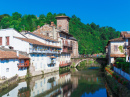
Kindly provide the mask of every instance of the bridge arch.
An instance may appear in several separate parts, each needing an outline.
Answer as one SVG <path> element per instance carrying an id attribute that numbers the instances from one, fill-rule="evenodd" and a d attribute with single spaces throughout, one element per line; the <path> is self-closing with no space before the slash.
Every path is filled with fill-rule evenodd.
<path id="1" fill-rule="evenodd" d="M 81 60 L 75 64 L 75 69 L 79 64 L 80 63 L 83 61 L 88 60 L 89 59 L 83 59 Z"/>

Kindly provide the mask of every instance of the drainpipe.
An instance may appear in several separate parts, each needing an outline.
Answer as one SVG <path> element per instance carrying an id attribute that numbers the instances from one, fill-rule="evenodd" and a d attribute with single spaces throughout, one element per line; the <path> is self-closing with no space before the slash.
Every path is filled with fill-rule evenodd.
<path id="1" fill-rule="evenodd" d="M 19 51 L 16 51 L 16 54 L 18 58 L 19 56 Z"/>

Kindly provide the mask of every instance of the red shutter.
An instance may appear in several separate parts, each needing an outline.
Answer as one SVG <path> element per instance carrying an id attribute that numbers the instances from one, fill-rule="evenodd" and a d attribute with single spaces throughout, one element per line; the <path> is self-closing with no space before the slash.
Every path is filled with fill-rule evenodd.
<path id="1" fill-rule="evenodd" d="M 9 45 L 9 37 L 6 37 L 6 45 Z"/>
<path id="2" fill-rule="evenodd" d="M 2 37 L 0 37 L 0 45 L 2 45 Z"/>

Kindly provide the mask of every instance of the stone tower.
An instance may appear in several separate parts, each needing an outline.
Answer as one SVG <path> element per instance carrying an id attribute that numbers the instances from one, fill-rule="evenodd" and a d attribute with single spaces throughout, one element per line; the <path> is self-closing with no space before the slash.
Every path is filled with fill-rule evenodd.
<path id="1" fill-rule="evenodd" d="M 69 22 L 70 18 L 67 16 L 58 16 L 56 17 L 57 21 L 57 29 L 62 30 L 68 33 L 69 33 Z"/>

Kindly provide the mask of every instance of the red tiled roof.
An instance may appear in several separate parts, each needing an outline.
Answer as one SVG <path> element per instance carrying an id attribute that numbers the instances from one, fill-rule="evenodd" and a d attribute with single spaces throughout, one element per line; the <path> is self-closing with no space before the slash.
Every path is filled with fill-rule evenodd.
<path id="1" fill-rule="evenodd" d="M 125 54 L 110 54 L 110 57 L 125 57 Z"/>
<path id="2" fill-rule="evenodd" d="M 121 37 L 120 37 L 118 38 L 117 38 L 109 40 L 110 41 L 123 41 L 125 40 Z"/>
<path id="3" fill-rule="evenodd" d="M 18 57 L 16 52 L 10 51 L 1 51 L 0 49 L 0 59 L 16 59 L 14 58 L 21 59 L 29 59 L 29 57 L 19 54 L 19 57 Z"/>
<path id="4" fill-rule="evenodd" d="M 126 38 L 130 38 L 130 34 L 125 34 L 124 37 Z"/>
<path id="5" fill-rule="evenodd" d="M 26 38 L 14 37 L 16 38 L 27 42 L 33 44 L 44 46 L 55 48 L 62 48 L 58 46 L 56 46 L 48 45 L 38 41 L 34 39 L 30 39 Z"/>
<path id="6" fill-rule="evenodd" d="M 58 42 L 58 41 L 49 37 L 42 34 L 30 32 L 27 32 L 34 35 L 35 35 L 44 39 L 50 40 L 53 41 Z"/>
<path id="7" fill-rule="evenodd" d="M 129 50 L 130 46 L 127 46 L 127 50 L 128 48 Z"/>
<path id="8" fill-rule="evenodd" d="M 67 16 L 59 16 L 55 17 L 56 19 L 59 18 L 68 18 L 69 20 L 71 19 Z"/>
<path id="9" fill-rule="evenodd" d="M 121 35 L 123 38 L 126 33 L 127 35 L 127 31 L 123 31 L 122 30 Z"/>

